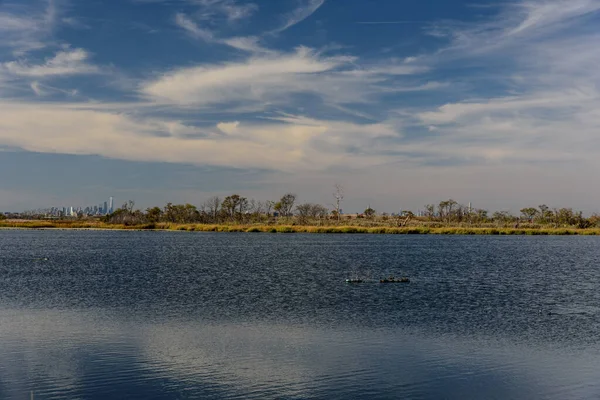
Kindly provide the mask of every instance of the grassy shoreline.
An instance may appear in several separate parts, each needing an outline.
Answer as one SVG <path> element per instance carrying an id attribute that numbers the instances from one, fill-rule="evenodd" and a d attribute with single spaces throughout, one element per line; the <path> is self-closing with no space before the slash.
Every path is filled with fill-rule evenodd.
<path id="1" fill-rule="evenodd" d="M 573 228 L 552 228 L 538 227 L 534 228 L 478 227 L 459 227 L 455 226 L 441 227 L 430 227 L 418 226 L 398 227 L 380 226 L 370 227 L 346 225 L 330 226 L 298 225 L 273 225 L 261 224 L 243 225 L 185 224 L 163 223 L 135 225 L 128 226 L 111 224 L 95 221 L 0 221 L 0 229 L 38 229 L 59 230 L 63 229 L 74 230 L 142 230 L 216 232 L 244 232 L 267 233 L 323 233 L 346 234 L 423 234 L 446 235 L 600 235 L 600 229 L 596 228 L 583 229 Z"/>

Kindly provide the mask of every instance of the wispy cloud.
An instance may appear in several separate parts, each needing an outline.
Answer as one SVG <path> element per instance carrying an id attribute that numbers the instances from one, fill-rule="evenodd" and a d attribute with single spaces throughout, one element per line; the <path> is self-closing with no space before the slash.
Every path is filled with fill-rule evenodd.
<path id="1" fill-rule="evenodd" d="M 439 24 L 434 26 L 430 32 L 437 36 L 450 39 L 450 45 L 442 50 L 445 55 L 467 56 L 477 56 L 492 55 L 511 49 L 519 53 L 525 45 L 558 39 L 555 35 L 560 32 L 566 36 L 583 34 L 576 31 L 568 32 L 569 28 L 575 27 L 580 23 L 581 19 L 592 15 L 600 10 L 600 3 L 596 0 L 524 0 L 519 2 L 509 3 L 492 19 L 474 24 Z"/>
<path id="2" fill-rule="evenodd" d="M 443 148 L 447 154 L 459 150 L 452 144 L 459 143 L 463 146 L 462 153 L 482 156 L 493 162 L 533 162 L 578 161 L 596 165 L 597 156 L 589 145 L 599 141 L 593 131 L 599 122 L 600 94 L 597 88 L 600 83 L 600 71 L 594 67 L 600 63 L 600 56 L 596 50 L 599 38 L 596 30 L 578 29 L 586 18 L 597 17 L 600 10 L 600 2 L 591 0 L 529 0 L 509 4 L 494 18 L 483 23 L 465 26 L 448 28 L 449 45 L 428 59 L 433 68 L 443 68 L 447 65 L 452 66 L 458 58 L 463 65 L 486 65 L 487 69 L 472 77 L 504 88 L 504 94 L 486 95 L 480 93 L 472 98 L 464 97 L 460 101 L 447 103 L 436 109 L 418 112 L 418 119 L 433 132 L 432 141 Z M 494 63 L 500 63 L 501 68 L 494 68 Z"/>
<path id="3" fill-rule="evenodd" d="M 413 61 L 383 60 L 363 66 L 356 57 L 344 55 L 327 56 L 313 49 L 301 47 L 290 53 L 271 51 L 256 53 L 242 61 L 174 69 L 142 83 L 140 93 L 145 99 L 160 104 L 168 104 L 178 107 L 211 106 L 228 107 L 234 106 L 251 107 L 257 112 L 268 109 L 273 105 L 281 109 L 305 107 L 302 103 L 302 95 L 310 96 L 325 108 L 349 111 L 348 104 L 376 103 L 380 97 L 395 92 L 438 90 L 448 84 L 426 81 L 419 85 L 408 79 L 428 72 L 429 68 Z M 350 113 L 357 116 L 357 110 Z"/>
<path id="4" fill-rule="evenodd" d="M 217 38 L 212 30 L 205 28 L 201 28 L 194 20 L 182 13 L 178 13 L 175 17 L 175 23 L 192 37 L 210 44 L 216 44 L 228 46 L 235 49 L 251 53 L 272 53 L 272 51 L 260 45 L 260 38 L 255 36 L 241 37 Z"/>
<path id="5" fill-rule="evenodd" d="M 2 103 L 0 109 L 0 142 L 4 145 L 39 152 L 58 152 L 72 154 L 91 154 L 120 159 L 144 161 L 179 162 L 207 165 L 246 167 L 292 171 L 297 170 L 317 170 L 335 165 L 342 165 L 352 160 L 353 165 L 366 166 L 381 163 L 381 156 L 365 154 L 359 158 L 345 152 L 345 145 L 366 146 L 375 138 L 392 136 L 397 134 L 392 126 L 384 124 L 361 125 L 338 121 L 319 120 L 294 116 L 285 116 L 266 123 L 240 123 L 224 121 L 208 127 L 198 127 L 175 120 L 161 120 L 149 117 L 141 118 L 119 112 L 72 108 L 66 105 Z M 84 141 L 81 132 L 86 132 Z"/>
<path id="6" fill-rule="evenodd" d="M 49 95 L 53 93 L 60 93 L 72 97 L 78 95 L 78 91 L 74 89 L 69 90 L 56 87 L 45 84 L 38 81 L 34 81 L 30 83 L 30 87 L 36 96 L 40 97 Z"/>
<path id="7" fill-rule="evenodd" d="M 426 22 L 424 21 L 402 20 L 398 20 L 396 21 L 360 21 L 356 22 L 357 24 L 368 25 L 393 25 L 412 24 L 422 24 Z"/>
<path id="8" fill-rule="evenodd" d="M 325 0 L 299 0 L 300 2 L 299 6 L 292 11 L 282 17 L 283 22 L 281 26 L 270 32 L 271 33 L 280 33 L 296 25 L 305 20 L 315 13 L 325 2 Z"/>
<path id="9" fill-rule="evenodd" d="M 428 71 L 430 68 L 423 65 L 406 63 L 396 63 L 388 62 L 382 65 L 368 66 L 362 68 L 358 68 L 350 70 L 344 71 L 343 74 L 352 75 L 358 77 L 362 76 L 385 75 L 410 75 L 422 73 Z"/>
<path id="10" fill-rule="evenodd" d="M 232 1 L 222 1 L 220 6 L 229 21 L 235 21 L 247 18 L 249 17 L 258 10 L 258 6 L 256 4 L 250 3 L 240 5 Z"/>
<path id="11" fill-rule="evenodd" d="M 64 17 L 60 20 L 62 24 L 63 24 L 74 29 L 82 30 L 86 30 L 91 29 L 91 27 L 80 19 L 73 17 Z"/>
<path id="12" fill-rule="evenodd" d="M 200 16 L 208 19 L 220 16 L 225 18 L 229 22 L 234 22 L 248 18 L 254 14 L 258 10 L 258 6 L 256 4 L 247 2 L 243 3 L 235 0 L 192 0 L 188 2 L 199 8 L 196 14 Z"/>
<path id="13" fill-rule="evenodd" d="M 46 93 L 41 87 L 40 83 L 36 81 L 35 81 L 31 83 L 30 86 L 33 92 L 38 96 L 42 96 L 46 94 Z"/>
<path id="14" fill-rule="evenodd" d="M 40 49 L 47 46 L 52 32 L 56 25 L 59 12 L 54 0 L 40 0 L 34 5 L 26 5 L 19 3 L 8 2 L 0 4 L 0 47 L 6 47 L 11 49 L 18 54 L 23 54 L 32 50 Z"/>
<path id="15" fill-rule="evenodd" d="M 34 30 L 36 29 L 36 24 L 35 20 L 3 12 L 4 13 L 0 13 L 0 31 L 7 33 L 14 32 L 18 32 Z"/>
<path id="16" fill-rule="evenodd" d="M 300 48 L 295 53 L 282 55 L 255 57 L 241 63 L 197 67 L 181 69 L 168 73 L 156 80 L 145 83 L 141 89 L 144 94 L 160 101 L 165 101 L 177 104 L 197 104 L 222 103 L 242 100 L 263 99 L 276 97 L 282 95 L 288 95 L 296 91 L 302 91 L 298 84 L 298 80 L 318 79 L 316 74 L 332 70 L 352 60 L 346 57 L 334 57 L 324 58 L 306 48 Z"/>
<path id="17" fill-rule="evenodd" d="M 221 40 L 222 43 L 227 45 L 233 48 L 251 53 L 275 53 L 275 51 L 268 49 L 264 47 L 260 44 L 260 38 L 253 36 L 248 37 L 234 37 Z"/>
<path id="18" fill-rule="evenodd" d="M 250 17 L 259 8 L 253 3 L 240 5 L 232 0 L 197 0 L 193 3 L 201 8 L 192 16 L 181 13 L 177 13 L 175 17 L 175 23 L 193 37 L 208 43 L 225 45 L 240 50 L 251 53 L 270 53 L 274 52 L 259 44 L 263 37 L 278 34 L 303 21 L 314 13 L 324 4 L 326 0 L 301 0 L 299 5 L 293 10 L 281 17 L 282 23 L 275 29 L 251 36 L 220 37 L 213 28 L 215 15 L 225 14 L 229 22 Z"/>
<path id="19" fill-rule="evenodd" d="M 212 32 L 208 29 L 204 29 L 199 27 L 194 21 L 184 14 L 178 12 L 175 17 L 175 23 L 193 37 L 199 39 L 201 39 L 207 42 L 212 42 L 216 40 Z"/>
<path id="20" fill-rule="evenodd" d="M 85 50 L 81 49 L 74 49 L 57 52 L 54 57 L 48 59 L 42 64 L 37 65 L 19 61 L 13 61 L 0 64 L 0 71 L 12 75 L 26 77 L 42 78 L 63 75 L 70 75 L 91 74 L 99 72 L 99 68 L 86 62 L 90 56 Z"/>
<path id="21" fill-rule="evenodd" d="M 575 18 L 581 17 L 600 10 L 600 3 L 596 0 L 569 0 L 547 1 L 532 0 L 521 3 L 514 12 L 522 17 L 521 22 L 516 26 L 504 30 L 505 37 L 517 36 L 522 33 L 530 33 L 536 31 L 546 34 L 548 29 L 555 29 L 559 23 L 566 23 Z"/>

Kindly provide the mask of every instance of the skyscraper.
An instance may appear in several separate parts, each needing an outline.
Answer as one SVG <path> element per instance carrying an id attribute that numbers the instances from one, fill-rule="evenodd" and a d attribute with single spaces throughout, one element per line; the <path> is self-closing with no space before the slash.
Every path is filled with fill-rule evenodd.
<path id="1" fill-rule="evenodd" d="M 113 213 L 114 209 L 113 211 L 113 197 L 111 197 L 113 196 L 109 197 L 109 205 L 108 212 L 109 214 Z"/>
<path id="2" fill-rule="evenodd" d="M 103 210 L 104 214 L 108 214 L 108 205 L 106 201 L 103 204 Z"/>

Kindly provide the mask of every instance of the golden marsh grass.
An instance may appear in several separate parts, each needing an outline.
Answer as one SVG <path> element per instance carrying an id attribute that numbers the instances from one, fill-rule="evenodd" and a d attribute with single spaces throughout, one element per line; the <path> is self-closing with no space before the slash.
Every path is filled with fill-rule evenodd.
<path id="1" fill-rule="evenodd" d="M 600 235 L 600 229 L 596 228 L 585 229 L 569 228 L 506 228 L 451 226 L 442 227 L 416 226 L 399 227 L 379 226 L 374 227 L 346 225 L 325 226 L 303 225 L 283 225 L 255 224 L 248 225 L 238 224 L 186 224 L 164 223 L 150 223 L 138 225 L 128 225 L 109 224 L 99 221 L 57 221 L 27 220 L 5 220 L 0 222 L 0 228 L 41 229 L 92 229 L 115 230 L 166 230 L 206 232 L 238 232 L 261 233 L 311 233 L 334 234 L 426 234 L 449 235 Z"/>

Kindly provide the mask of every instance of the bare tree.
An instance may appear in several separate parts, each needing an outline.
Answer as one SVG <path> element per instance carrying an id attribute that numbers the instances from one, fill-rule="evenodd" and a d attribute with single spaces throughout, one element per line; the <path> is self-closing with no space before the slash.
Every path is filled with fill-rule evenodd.
<path id="1" fill-rule="evenodd" d="M 453 213 L 454 209 L 458 204 L 457 202 L 451 199 L 448 200 L 440 202 L 439 206 L 438 207 L 440 218 L 442 221 L 446 220 L 446 222 L 450 222 L 453 216 Z"/>
<path id="2" fill-rule="evenodd" d="M 206 209 L 206 211 L 210 218 L 212 218 L 213 222 L 217 222 L 218 217 L 220 209 L 221 201 L 219 197 L 215 196 L 214 196 L 205 201 L 202 207 L 204 209 Z"/>
<path id="3" fill-rule="evenodd" d="M 261 204 L 254 199 L 249 199 L 247 203 L 247 205 L 246 212 L 250 214 L 255 213 L 257 209 L 261 207 Z"/>
<path id="4" fill-rule="evenodd" d="M 342 200 L 343 202 L 344 196 L 344 192 L 343 187 L 339 184 L 336 183 L 334 186 L 335 192 L 334 190 L 333 196 L 335 201 L 334 203 L 335 211 L 337 216 L 338 222 L 341 218 L 341 216 L 340 209 Z"/>
<path id="5" fill-rule="evenodd" d="M 433 219 L 435 216 L 435 205 L 431 204 L 427 204 L 426 206 L 425 204 L 425 215 L 429 220 L 433 220 Z"/>
<path id="6" fill-rule="evenodd" d="M 255 201 L 254 199 L 250 199 L 248 207 L 248 211 L 251 217 L 255 222 L 259 222 L 261 219 L 264 212 L 264 203 L 260 201 Z"/>
<path id="7" fill-rule="evenodd" d="M 299 218 L 305 219 L 310 218 L 314 219 L 321 218 L 326 216 L 328 212 L 327 208 L 326 208 L 321 205 L 312 203 L 304 203 L 306 204 L 301 204 L 296 207 L 297 214 Z"/>
<path id="8" fill-rule="evenodd" d="M 264 204 L 265 213 L 269 216 L 270 216 L 274 206 L 275 206 L 276 203 L 273 201 L 266 201 Z"/>

